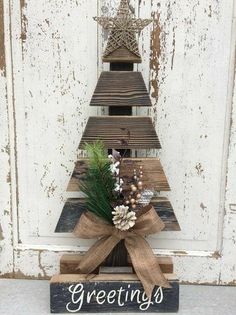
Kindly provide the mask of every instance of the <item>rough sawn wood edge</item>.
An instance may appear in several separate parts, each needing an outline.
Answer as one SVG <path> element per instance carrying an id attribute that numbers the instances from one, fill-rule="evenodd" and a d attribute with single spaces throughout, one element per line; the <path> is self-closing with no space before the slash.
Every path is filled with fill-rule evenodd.
<path id="1" fill-rule="evenodd" d="M 85 199 L 77 198 L 69 198 L 64 206 L 56 227 L 55 233 L 69 233 L 73 232 L 73 230 L 81 215 L 86 209 L 85 204 Z M 155 197 L 151 202 L 158 214 L 165 224 L 164 231 L 180 231 L 180 226 L 177 219 L 171 204 L 166 197 Z"/>
<path id="2" fill-rule="evenodd" d="M 150 189 L 154 189 L 156 191 L 170 191 L 170 187 L 159 158 L 151 158 L 124 158 L 121 167 L 121 172 L 125 178 L 125 182 L 129 182 L 132 178 L 125 175 L 127 173 L 132 173 L 132 168 L 138 169 L 139 165 L 143 166 L 144 179 L 142 180 L 145 186 Z M 67 187 L 67 191 L 70 192 L 80 191 L 80 180 L 83 179 L 87 169 L 88 159 L 84 158 L 80 158 L 75 164 L 74 170 L 71 177 Z M 126 173 L 126 169 L 130 171 Z"/>
<path id="3" fill-rule="evenodd" d="M 76 272 L 76 268 L 83 257 L 85 255 L 81 254 L 66 254 L 61 257 L 60 262 L 60 274 L 75 274 L 79 273 L 78 269 Z M 157 257 L 157 260 L 163 273 L 173 273 L 173 262 L 171 257 Z M 132 266 L 131 261 L 130 263 L 130 258 L 128 257 L 129 266 Z"/>

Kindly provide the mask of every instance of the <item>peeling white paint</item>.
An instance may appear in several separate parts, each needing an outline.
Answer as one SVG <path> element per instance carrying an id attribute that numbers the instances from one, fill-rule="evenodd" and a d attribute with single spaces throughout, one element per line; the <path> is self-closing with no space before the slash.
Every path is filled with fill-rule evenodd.
<path id="1" fill-rule="evenodd" d="M 60 255 L 68 251 L 85 250 L 91 242 L 78 240 L 69 235 L 55 235 L 54 229 L 67 196 L 66 189 L 77 155 L 77 149 L 88 115 L 106 113 L 106 109 L 94 109 L 89 107 L 89 101 L 95 87 L 99 72 L 109 66 L 101 63 L 101 55 L 106 43 L 107 36 L 91 18 L 96 15 L 107 14 L 113 15 L 120 0 L 75 0 L 10 1 L 12 33 L 9 37 L 9 0 L 4 0 L 6 27 L 5 31 L 8 69 L 7 77 L 0 75 L 2 133 L 0 158 L 1 164 L 0 177 L 3 188 L 0 192 L 1 209 L 5 209 L 0 218 L 4 238 L 0 243 L 0 273 L 20 277 L 49 277 L 58 271 Z M 232 59 L 235 37 L 231 37 L 233 0 L 227 2 L 212 0 L 207 2 L 184 0 L 179 1 L 169 0 L 160 1 L 132 0 L 131 4 L 138 16 L 159 18 L 159 22 L 146 28 L 140 35 L 140 47 L 143 57 L 143 63 L 137 67 L 142 73 L 152 96 L 153 108 L 134 110 L 134 114 L 152 115 L 162 144 L 162 150 L 159 154 L 172 190 L 168 195 L 173 205 L 182 228 L 181 232 L 165 232 L 157 236 L 150 237 L 149 241 L 156 253 L 174 256 L 176 272 L 183 282 L 210 283 L 233 283 L 235 277 L 235 260 L 232 256 L 236 244 L 235 217 L 235 158 L 236 154 L 235 107 L 233 111 L 229 155 L 224 223 L 223 196 L 228 139 L 231 105 L 229 81 L 234 81 L 231 77 L 233 65 Z M 160 53 L 158 46 L 159 37 L 152 33 L 154 27 L 155 32 L 160 28 Z M 14 52 L 12 61 L 10 55 L 10 47 Z M 158 154 L 149 150 L 146 155 Z M 12 239 L 12 230 L 14 235 L 14 247 Z M 13 79 L 11 75 L 11 65 L 13 69 Z"/>
<path id="2" fill-rule="evenodd" d="M 8 23 L 9 21 L 7 17 L 9 12 L 7 7 L 1 3 L 0 8 L 0 32 L 4 32 L 4 43 L 0 44 L 1 50 L 0 50 L 2 65 L 1 63 L 2 68 L 0 71 L 0 118 L 1 126 L 0 149 L 0 181 L 1 185 L 0 192 L 0 223 L 1 227 L 0 250 L 0 273 L 7 274 L 13 272 L 13 249 L 12 228 L 11 205 L 11 188 L 10 151 L 10 143 L 8 126 L 9 120 L 8 112 L 7 87 L 7 78 L 6 55 L 7 49 L 9 46 L 9 42 L 5 35 L 9 32 Z M 3 40 L 2 35 L 0 40 Z M 2 20 L 3 16 L 5 20 Z"/>
<path id="3" fill-rule="evenodd" d="M 230 134 L 229 151 L 229 155 L 227 169 L 227 173 L 225 207 L 224 226 L 223 230 L 222 251 L 223 258 L 222 263 L 220 278 L 220 284 L 230 283 L 236 285 L 236 267 L 235 263 L 236 249 L 236 206 L 236 185 L 235 181 L 236 167 L 236 65 L 236 5 L 235 8 L 233 26 L 233 30 L 232 39 L 233 37 L 231 64 L 234 71 L 231 76 L 234 78 L 233 103 L 232 101 L 232 115 L 230 121 Z M 232 95 L 231 91 L 231 87 L 233 80 L 229 80 L 229 100 Z"/>

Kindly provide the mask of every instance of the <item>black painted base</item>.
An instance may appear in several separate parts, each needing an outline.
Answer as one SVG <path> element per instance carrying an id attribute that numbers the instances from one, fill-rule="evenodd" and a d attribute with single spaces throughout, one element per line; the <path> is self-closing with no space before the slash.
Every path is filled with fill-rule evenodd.
<path id="1" fill-rule="evenodd" d="M 51 304 L 51 313 L 97 313 L 101 312 L 106 313 L 124 313 L 148 312 L 153 313 L 174 313 L 178 312 L 179 306 L 179 282 L 173 274 L 166 275 L 171 284 L 172 289 L 164 289 L 157 286 L 153 292 L 152 299 L 148 300 L 141 284 L 135 275 L 129 275 L 99 275 L 89 280 L 85 280 L 85 275 L 59 275 L 52 278 L 50 286 Z"/>

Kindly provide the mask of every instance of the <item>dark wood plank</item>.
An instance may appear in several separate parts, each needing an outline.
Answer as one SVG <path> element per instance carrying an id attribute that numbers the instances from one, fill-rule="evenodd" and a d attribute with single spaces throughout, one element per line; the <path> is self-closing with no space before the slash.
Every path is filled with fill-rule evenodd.
<path id="1" fill-rule="evenodd" d="M 131 281 L 139 282 L 139 280 L 136 274 L 111 274 L 113 275 L 107 274 L 91 274 L 89 278 L 90 283 L 91 282 L 100 282 L 107 281 L 111 282 L 114 281 Z M 51 279 L 49 284 L 61 282 L 60 283 L 76 282 L 87 281 L 89 277 L 85 274 L 63 274 L 65 275 L 59 274 L 55 274 Z M 164 274 L 166 279 L 171 282 L 174 281 L 178 281 L 178 280 L 177 276 L 173 273 L 169 274 Z"/>
<path id="2" fill-rule="evenodd" d="M 136 275 L 132 274 L 110 275 L 103 274 L 101 275 L 92 275 L 89 281 L 86 281 L 86 275 L 58 275 L 53 277 L 50 283 L 50 295 L 51 313 L 92 313 L 107 312 L 105 313 L 118 312 L 132 313 L 141 312 L 170 313 L 177 312 L 179 308 L 179 282 L 176 276 L 172 274 L 165 274 L 166 278 L 170 281 L 172 288 L 168 289 L 164 289 L 160 287 L 155 286 L 150 304 L 141 284 Z"/>
<path id="3" fill-rule="evenodd" d="M 82 213 L 86 210 L 84 202 L 84 199 L 75 199 L 71 198 L 73 199 L 68 199 L 63 209 L 55 230 L 56 233 L 72 233 L 76 224 L 78 221 Z M 152 200 L 152 204 L 159 215 L 165 224 L 165 228 L 164 231 L 180 231 L 180 227 L 176 217 L 173 210 L 171 203 L 165 198 L 155 198 Z"/>
<path id="4" fill-rule="evenodd" d="M 170 189 L 169 185 L 161 164 L 160 160 L 157 158 L 125 158 L 122 162 L 120 169 L 120 173 L 125 182 L 128 186 L 124 186 L 124 189 L 127 189 L 129 185 L 133 182 L 133 169 L 138 169 L 141 165 L 143 168 L 143 180 L 144 188 L 154 189 L 156 191 L 169 191 Z M 85 177 L 87 169 L 88 161 L 87 159 L 79 159 L 76 163 L 72 176 L 67 188 L 67 191 L 80 191 L 80 183 Z"/>
<path id="5" fill-rule="evenodd" d="M 152 104 L 144 81 L 141 72 L 123 71 L 109 71 L 105 72 L 102 72 L 99 79 L 95 90 L 90 103 L 91 106 L 111 106 L 109 107 L 118 106 L 152 106 Z"/>
<path id="6" fill-rule="evenodd" d="M 136 117 L 124 116 L 101 116 L 97 117 L 90 117 L 87 124 L 79 146 L 80 150 L 84 148 L 85 143 L 92 143 L 97 140 L 102 140 L 106 148 L 111 149 L 149 149 L 153 148 L 159 149 L 161 148 L 160 143 L 151 119 L 150 117 L 134 116 Z"/>
<path id="7" fill-rule="evenodd" d="M 78 265 L 83 256 L 83 254 L 66 254 L 61 257 L 60 264 L 60 273 L 63 274 L 77 274 L 76 268 Z M 157 257 L 158 262 L 163 273 L 173 273 L 173 263 L 171 258 L 169 257 Z M 128 265 L 131 266 L 131 262 L 129 258 L 128 259 Z M 95 273 L 98 273 L 98 269 L 97 272 Z"/>
<path id="8" fill-rule="evenodd" d="M 134 69 L 134 64 L 132 63 L 117 62 L 114 62 L 110 63 L 110 71 L 133 71 Z"/>
<path id="9" fill-rule="evenodd" d="M 86 209 L 85 204 L 85 200 L 83 199 L 78 199 L 70 198 L 69 200 L 68 198 L 64 206 L 60 217 L 57 224 L 55 231 L 55 233 L 72 233 L 75 227 L 75 226 L 79 219 L 81 215 Z"/>
<path id="10" fill-rule="evenodd" d="M 141 57 L 136 56 L 136 55 L 129 51 L 126 47 L 122 46 L 114 51 L 108 56 L 103 56 L 103 62 L 109 62 L 113 63 L 114 62 L 133 63 L 141 63 L 142 61 Z"/>
<path id="11" fill-rule="evenodd" d="M 181 229 L 173 209 L 172 205 L 168 199 L 167 198 L 163 198 L 159 197 L 161 198 L 156 198 L 152 199 L 151 203 L 162 220 L 165 224 L 165 228 L 164 231 L 180 231 Z"/>
<path id="12" fill-rule="evenodd" d="M 112 116 L 132 116 L 132 107 L 124 106 L 126 107 L 122 106 L 111 106 L 113 107 L 109 107 L 109 115 Z"/>
<path id="13" fill-rule="evenodd" d="M 127 266 L 128 262 L 127 260 L 128 254 L 126 247 L 124 245 L 124 241 L 122 241 L 118 243 L 105 260 L 104 265 L 109 266 Z M 110 106 L 108 107 L 109 111 L 109 115 L 112 116 L 132 116 L 132 107 L 130 106 Z M 111 64 L 110 62 L 110 71 L 133 71 L 134 66 L 133 63 L 122 63 L 120 62 L 116 63 L 112 62 Z M 130 157 L 131 155 L 131 150 L 129 149 L 121 149 L 123 150 L 119 150 L 121 155 L 126 157 Z M 110 148 L 107 153 L 112 154 L 112 150 Z"/>
<path id="14" fill-rule="evenodd" d="M 124 180 L 124 181 L 128 186 L 124 186 L 124 190 L 128 189 L 133 180 L 133 171 L 134 169 L 138 170 L 140 166 L 142 166 L 143 174 L 142 183 L 143 181 L 143 187 L 148 189 L 152 189 L 156 191 L 170 191 L 170 188 L 162 166 L 160 160 L 157 158 L 127 158 L 123 160 L 120 169 L 120 175 Z"/>

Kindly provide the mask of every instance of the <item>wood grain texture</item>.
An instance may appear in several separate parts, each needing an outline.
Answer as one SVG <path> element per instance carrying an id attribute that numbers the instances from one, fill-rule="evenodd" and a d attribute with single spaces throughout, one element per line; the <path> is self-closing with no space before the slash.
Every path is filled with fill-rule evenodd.
<path id="1" fill-rule="evenodd" d="M 127 185 L 123 187 L 125 191 L 133 181 L 133 169 L 138 169 L 141 165 L 143 168 L 143 180 L 144 188 L 154 189 L 156 191 L 169 191 L 170 189 L 168 182 L 161 164 L 160 160 L 157 158 L 125 158 L 122 162 L 120 169 L 121 176 L 124 180 Z M 81 159 L 76 162 L 74 170 L 66 191 L 80 191 L 80 182 L 85 178 L 87 169 L 88 161 L 87 159 Z"/>
<path id="2" fill-rule="evenodd" d="M 79 273 L 76 269 L 77 266 L 83 256 L 82 254 L 66 254 L 61 257 L 60 262 L 60 273 L 63 274 L 74 274 Z M 173 263 L 171 258 L 169 257 L 157 257 L 158 262 L 163 273 L 173 273 Z M 130 267 L 131 266 L 131 262 L 129 257 L 128 259 L 128 263 Z M 98 269 L 97 272 L 95 273 L 98 273 Z"/>
<path id="3" fill-rule="evenodd" d="M 73 232 L 74 228 L 80 217 L 82 213 L 86 210 L 85 205 L 85 199 L 76 199 L 70 198 L 72 199 L 68 199 L 63 209 L 55 230 L 56 233 L 69 233 Z M 155 198 L 151 201 L 153 206 L 165 224 L 165 228 L 164 231 L 179 231 L 180 227 L 176 217 L 173 210 L 171 203 L 165 198 Z"/>
<path id="4" fill-rule="evenodd" d="M 141 63 L 142 61 L 142 59 L 131 52 L 126 48 L 123 46 L 114 51 L 108 56 L 103 57 L 103 62 L 116 62 L 133 63 Z"/>
<path id="5" fill-rule="evenodd" d="M 165 274 L 166 278 L 169 280 L 172 287 L 169 289 L 162 289 L 156 286 L 154 289 L 151 301 L 146 308 L 143 303 L 147 301 L 142 285 L 135 274 L 127 274 L 115 275 L 104 274 L 100 275 L 91 275 L 91 280 L 86 281 L 86 275 L 58 275 L 53 277 L 50 283 L 50 296 L 51 312 L 54 313 L 69 313 L 68 312 L 79 313 L 83 312 L 90 313 L 95 311 L 98 312 L 132 312 L 130 313 L 143 312 L 168 313 L 177 312 L 179 307 L 179 282 L 177 278 L 174 274 Z M 111 295 L 110 291 L 113 292 L 113 298 L 107 301 L 107 297 Z M 72 296 L 73 291 L 77 293 Z M 133 294 L 135 290 L 135 294 L 131 296 L 131 291 Z M 87 300 L 90 295 L 89 301 Z"/>
<path id="6" fill-rule="evenodd" d="M 141 72 L 123 71 L 105 71 L 107 72 L 102 72 L 99 79 L 94 93 L 90 103 L 91 106 L 152 106 L 150 98 L 143 78 Z"/>
<path id="7" fill-rule="evenodd" d="M 98 117 L 91 117 L 89 118 L 83 135 L 79 147 L 82 150 L 86 142 L 87 143 L 92 143 L 97 140 L 102 140 L 106 148 L 111 149 L 113 148 L 118 149 L 148 149 L 152 148 L 159 149 L 161 148 L 159 140 L 155 130 L 152 123 L 152 119 L 150 117 L 134 116 L 136 117 L 122 116 L 100 116 Z"/>

